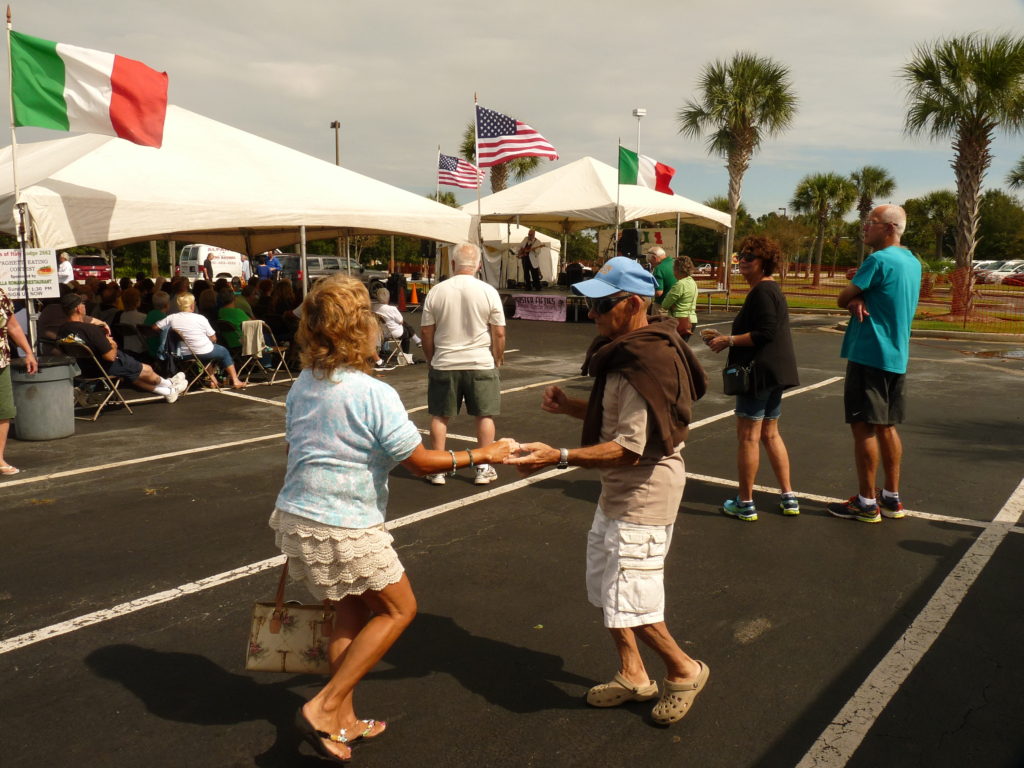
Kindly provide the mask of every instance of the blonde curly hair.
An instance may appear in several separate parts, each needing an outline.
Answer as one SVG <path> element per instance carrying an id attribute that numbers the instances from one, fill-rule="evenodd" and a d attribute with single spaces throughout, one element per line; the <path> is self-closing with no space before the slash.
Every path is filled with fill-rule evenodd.
<path id="1" fill-rule="evenodd" d="M 303 368 L 309 368 L 317 378 L 325 378 L 338 367 L 345 366 L 365 372 L 370 371 L 376 358 L 379 332 L 376 318 L 371 311 L 370 298 L 366 287 L 360 280 L 344 275 L 335 275 L 317 283 L 303 302 L 300 322 L 296 339 L 301 351 L 300 357 Z"/>

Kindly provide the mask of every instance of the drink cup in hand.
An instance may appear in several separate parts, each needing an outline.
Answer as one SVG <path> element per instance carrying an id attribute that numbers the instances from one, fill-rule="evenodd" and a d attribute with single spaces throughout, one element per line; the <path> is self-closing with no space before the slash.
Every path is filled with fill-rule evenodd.
<path id="1" fill-rule="evenodd" d="M 705 344 L 710 344 L 711 340 L 722 334 L 716 330 L 708 328 L 700 329 L 701 336 Z"/>

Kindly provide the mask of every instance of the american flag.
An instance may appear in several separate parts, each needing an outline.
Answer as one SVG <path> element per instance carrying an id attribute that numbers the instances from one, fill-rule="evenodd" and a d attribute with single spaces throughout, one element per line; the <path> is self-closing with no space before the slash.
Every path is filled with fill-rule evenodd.
<path id="1" fill-rule="evenodd" d="M 558 160 L 558 155 L 554 147 L 540 134 L 528 125 L 498 112 L 476 105 L 477 160 L 480 167 L 490 167 L 520 157 L 545 157 Z"/>
<path id="2" fill-rule="evenodd" d="M 477 188 L 484 175 L 483 171 L 468 162 L 453 156 L 449 156 L 439 153 L 438 168 L 438 183 L 448 185 L 471 189 Z"/>

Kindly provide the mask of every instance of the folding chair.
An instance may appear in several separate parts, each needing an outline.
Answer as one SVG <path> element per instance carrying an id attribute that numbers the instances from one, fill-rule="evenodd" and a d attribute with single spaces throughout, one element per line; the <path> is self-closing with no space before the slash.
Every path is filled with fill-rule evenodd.
<path id="1" fill-rule="evenodd" d="M 134 323 L 119 322 L 115 326 L 114 330 L 115 336 L 120 336 L 125 342 L 131 339 L 136 339 L 141 347 L 141 351 L 129 350 L 127 344 L 122 344 L 122 348 L 126 353 L 138 358 L 144 359 L 148 361 L 151 357 L 149 353 L 147 342 L 147 333 Z M 148 334 L 152 336 L 152 331 Z"/>
<path id="2" fill-rule="evenodd" d="M 216 365 L 212 363 L 208 364 L 200 360 L 194 351 L 184 338 L 171 327 L 167 340 L 170 358 L 176 368 L 186 373 L 187 385 L 182 393 L 187 392 L 205 375 L 210 374 L 209 365 Z M 188 354 L 182 354 L 182 349 L 187 350 Z M 187 371 L 191 368 L 192 372 Z"/>
<path id="3" fill-rule="evenodd" d="M 242 345 L 240 351 L 242 361 L 237 370 L 237 375 L 247 383 L 254 370 L 262 370 L 261 358 L 266 345 L 263 333 L 263 325 L 261 320 L 248 320 L 242 322 L 241 333 Z"/>
<path id="4" fill-rule="evenodd" d="M 379 347 L 379 356 L 383 361 L 383 366 L 399 366 L 408 364 L 404 355 L 401 350 L 401 340 L 392 337 L 390 332 L 383 317 L 375 314 L 378 324 L 380 342 Z"/>
<path id="5" fill-rule="evenodd" d="M 281 381 L 293 381 L 294 377 L 286 360 L 289 349 L 288 344 L 279 344 L 270 326 L 265 321 L 261 321 L 264 338 L 268 341 L 262 352 L 271 354 L 272 369 L 263 369 L 268 377 L 268 383 L 273 384 L 278 382 L 277 377 L 282 368 L 288 376 Z"/>
<path id="6" fill-rule="evenodd" d="M 120 378 L 112 378 L 103 366 L 90 347 L 77 341 L 60 339 L 57 343 L 63 353 L 80 362 L 81 373 L 73 379 L 76 387 L 81 391 L 91 385 L 98 386 L 105 393 L 98 403 L 87 402 L 87 398 L 79 399 L 80 395 L 76 392 L 75 410 L 96 407 L 91 416 L 74 416 L 78 420 L 96 421 L 104 409 L 112 401 L 125 407 L 130 415 L 134 413 L 119 390 Z"/>
<path id="7" fill-rule="evenodd" d="M 234 335 L 240 335 L 240 329 L 227 320 L 217 319 L 212 324 L 219 343 L 229 350 L 236 365 L 240 362 L 242 345 L 229 346 L 227 342 L 228 337 Z"/>

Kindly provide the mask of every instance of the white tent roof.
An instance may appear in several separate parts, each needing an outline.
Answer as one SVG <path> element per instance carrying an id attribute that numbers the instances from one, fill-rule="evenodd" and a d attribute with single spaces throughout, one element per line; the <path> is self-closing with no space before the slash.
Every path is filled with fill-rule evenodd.
<path id="1" fill-rule="evenodd" d="M 115 138 L 88 134 L 17 146 L 17 170 L 22 202 L 29 204 L 37 246 L 56 249 L 79 245 L 109 245 L 149 239 L 196 241 L 254 253 L 297 242 L 299 225 L 305 225 L 310 239 L 361 233 L 399 233 L 451 242 L 472 239 L 471 218 L 465 213 L 174 106 L 168 106 L 163 146 L 158 150 Z M 0 150 L 0 231 L 14 233 L 11 146 Z"/>
<path id="2" fill-rule="evenodd" d="M 612 226 L 634 220 L 660 221 L 680 215 L 682 222 L 722 231 L 729 229 L 730 215 L 678 195 L 669 195 L 639 186 L 617 184 L 617 170 L 590 157 L 585 157 L 481 199 L 480 204 L 481 220 L 486 221 L 517 221 L 521 224 L 545 227 L 557 231 L 571 231 L 600 226 Z M 461 207 L 468 213 L 476 215 L 478 204 L 474 201 Z"/>

